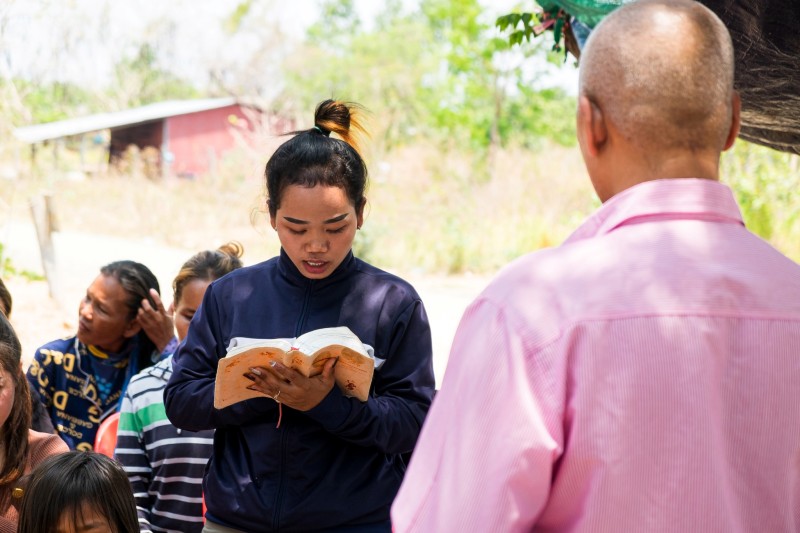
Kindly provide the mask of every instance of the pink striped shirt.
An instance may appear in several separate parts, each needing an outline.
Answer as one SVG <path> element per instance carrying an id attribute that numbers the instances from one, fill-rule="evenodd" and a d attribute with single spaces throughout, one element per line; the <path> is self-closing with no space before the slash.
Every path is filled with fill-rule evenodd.
<path id="1" fill-rule="evenodd" d="M 800 267 L 745 229 L 730 188 L 710 180 L 678 179 L 642 183 L 611 198 L 560 247 L 529 254 L 506 267 L 465 312 L 455 338 L 442 386 L 425 423 L 404 482 L 391 511 L 395 532 L 436 532 L 562 531 L 577 532 L 787 532 L 800 530 Z"/>

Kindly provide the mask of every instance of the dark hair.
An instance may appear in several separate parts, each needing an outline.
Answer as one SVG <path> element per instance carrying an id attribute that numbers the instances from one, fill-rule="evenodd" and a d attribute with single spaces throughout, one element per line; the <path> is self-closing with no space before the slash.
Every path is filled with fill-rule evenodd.
<path id="1" fill-rule="evenodd" d="M 184 263 L 173 282 L 173 299 L 175 306 L 180 301 L 184 287 L 193 280 L 204 280 L 213 281 L 236 269 L 240 268 L 244 265 L 240 259 L 243 253 L 243 248 L 240 243 L 232 241 L 221 246 L 216 250 L 207 250 L 197 253 Z"/>
<path id="2" fill-rule="evenodd" d="M 309 188 L 319 185 L 340 187 L 344 189 L 358 212 L 364 205 L 364 194 L 367 183 L 367 168 L 358 150 L 357 133 L 365 133 L 360 118 L 363 109 L 357 104 L 331 100 L 324 100 L 315 109 L 314 128 L 293 133 L 294 137 L 282 144 L 268 160 L 265 171 L 268 198 L 267 203 L 270 215 L 274 216 L 280 206 L 282 193 L 288 185 L 298 185 Z M 331 132 L 342 139 L 330 138 Z"/>
<path id="3" fill-rule="evenodd" d="M 131 320 L 136 317 L 141 305 L 142 300 L 146 299 L 154 309 L 158 307 L 148 291 L 152 288 L 161 293 L 158 280 L 148 267 L 140 263 L 128 260 L 123 260 L 110 263 L 102 267 L 100 271 L 103 275 L 115 277 L 127 294 L 126 305 L 129 311 L 127 319 Z M 152 353 L 156 348 L 154 343 L 143 330 L 138 333 L 139 341 L 139 366 L 140 370 L 153 364 Z"/>
<path id="4" fill-rule="evenodd" d="M 25 471 L 27 461 L 29 428 L 31 423 L 32 410 L 30 393 L 27 380 L 21 368 L 21 345 L 17 335 L 10 323 L 4 315 L 0 312 L 0 368 L 9 373 L 15 387 L 14 398 L 14 403 L 8 418 L 0 431 L 0 436 L 2 465 L 0 465 L 0 486 L 9 483 L 19 478 Z"/>
<path id="5" fill-rule="evenodd" d="M 10 317 L 12 306 L 13 301 L 11 295 L 2 279 L 0 279 L 0 305 L 2 305 L 2 309 L 3 313 L 6 317 Z"/>
<path id="6" fill-rule="evenodd" d="M 108 521 L 114 533 L 138 533 L 139 527 L 136 506 L 132 489 L 126 474 L 118 463 L 105 455 L 94 452 L 71 451 L 49 457 L 36 467 L 23 494 L 19 512 L 18 533 L 38 533 L 54 531 L 64 513 L 72 513 L 72 522 L 77 524 L 85 503 Z"/>

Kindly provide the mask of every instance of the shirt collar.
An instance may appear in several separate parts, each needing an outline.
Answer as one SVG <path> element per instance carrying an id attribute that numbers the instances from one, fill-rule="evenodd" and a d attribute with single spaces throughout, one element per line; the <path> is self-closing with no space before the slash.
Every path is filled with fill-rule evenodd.
<path id="1" fill-rule="evenodd" d="M 610 233 L 617 228 L 644 218 L 651 220 L 680 219 L 698 219 L 744 225 L 740 211 L 733 194 L 728 186 L 713 180 L 692 178 L 654 180 L 641 183 L 622 191 L 607 201 L 574 232 L 566 239 L 565 244 Z"/>

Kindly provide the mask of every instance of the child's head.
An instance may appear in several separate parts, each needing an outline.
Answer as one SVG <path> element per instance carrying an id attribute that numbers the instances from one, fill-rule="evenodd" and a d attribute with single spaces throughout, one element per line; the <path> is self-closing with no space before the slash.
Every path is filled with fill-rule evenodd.
<path id="1" fill-rule="evenodd" d="M 240 243 L 230 242 L 215 250 L 208 250 L 197 253 L 184 263 L 173 282 L 173 308 L 175 316 L 175 325 L 178 335 L 178 339 L 182 340 L 186 337 L 191 320 L 202 300 L 206 289 L 211 282 L 244 265 L 240 259 L 244 251 Z"/>
<path id="2" fill-rule="evenodd" d="M 316 107 L 314 128 L 300 132 L 279 147 L 267 163 L 265 171 L 271 224 L 276 230 L 283 249 L 300 272 L 308 278 L 317 279 L 327 277 L 341 264 L 351 249 L 356 229 L 360 228 L 363 221 L 367 175 L 365 163 L 357 151 L 354 133 L 363 130 L 358 118 L 358 105 L 326 100 Z M 336 133 L 342 140 L 329 137 L 331 132 Z"/>
<path id="3" fill-rule="evenodd" d="M 51 456 L 35 469 L 24 492 L 21 504 L 17 531 L 23 533 L 53 532 L 58 533 L 134 533 L 140 531 L 134 497 L 128 478 L 121 466 L 112 459 L 101 454 L 93 452 L 70 451 L 62 454 Z"/>
<path id="4" fill-rule="evenodd" d="M 21 347 L 20 342 L 13 328 L 4 315 L 0 313 L 0 484 L 6 484 L 20 477 L 25 470 L 28 450 L 28 431 L 31 421 L 31 402 L 28 384 L 21 367 Z"/>

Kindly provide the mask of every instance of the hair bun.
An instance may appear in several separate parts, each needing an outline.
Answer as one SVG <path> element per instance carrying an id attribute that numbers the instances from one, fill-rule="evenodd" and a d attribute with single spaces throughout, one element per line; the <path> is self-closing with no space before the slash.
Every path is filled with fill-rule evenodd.
<path id="1" fill-rule="evenodd" d="M 317 105 L 314 116 L 314 130 L 326 136 L 334 133 L 360 153 L 358 141 L 355 134 L 367 134 L 360 120 L 364 110 L 359 104 L 328 99 Z"/>

